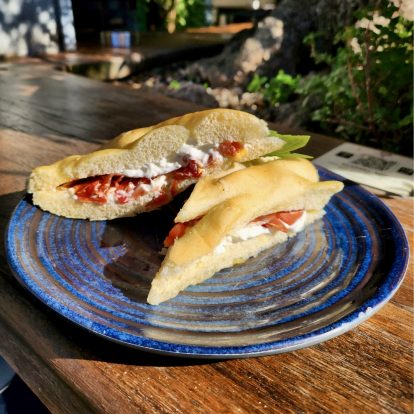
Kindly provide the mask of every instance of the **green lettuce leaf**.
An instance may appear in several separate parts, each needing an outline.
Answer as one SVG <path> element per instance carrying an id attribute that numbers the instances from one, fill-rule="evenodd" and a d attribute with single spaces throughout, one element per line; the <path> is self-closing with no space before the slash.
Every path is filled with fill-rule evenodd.
<path id="1" fill-rule="evenodd" d="M 278 151 L 277 152 L 273 152 L 275 153 L 264 155 L 267 156 L 275 156 L 275 155 L 280 158 L 296 158 L 313 159 L 313 156 L 308 155 L 299 153 L 282 153 Z"/>
<path id="2" fill-rule="evenodd" d="M 311 136 L 303 135 L 290 135 L 280 134 L 275 131 L 270 131 L 270 136 L 277 137 L 285 141 L 285 145 L 279 150 L 265 155 L 268 156 L 276 156 L 282 158 L 305 158 L 310 159 L 314 157 L 303 154 L 291 152 L 305 146 L 306 146 Z"/>

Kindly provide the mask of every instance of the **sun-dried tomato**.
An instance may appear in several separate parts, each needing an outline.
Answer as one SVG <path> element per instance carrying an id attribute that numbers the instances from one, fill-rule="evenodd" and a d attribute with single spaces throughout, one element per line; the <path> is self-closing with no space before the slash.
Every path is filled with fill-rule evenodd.
<path id="1" fill-rule="evenodd" d="M 244 144 L 237 141 L 224 141 L 219 144 L 218 149 L 218 150 L 223 157 L 233 157 L 244 148 Z"/>
<path id="2" fill-rule="evenodd" d="M 175 224 L 164 241 L 164 247 L 169 247 L 173 244 L 175 240 L 183 236 L 189 228 L 193 227 L 199 220 L 200 219 L 194 219 L 183 223 L 179 223 Z"/>
<path id="3" fill-rule="evenodd" d="M 195 178 L 199 178 L 202 175 L 203 171 L 202 167 L 194 160 L 189 160 L 189 161 L 186 166 L 184 166 L 172 172 L 171 175 L 174 180 L 181 181 L 187 179 Z"/>
<path id="4" fill-rule="evenodd" d="M 284 211 L 261 216 L 255 219 L 254 222 L 261 222 L 264 227 L 270 228 L 274 228 L 280 231 L 284 232 L 288 232 L 288 226 L 292 225 L 303 215 L 304 211 L 302 210 L 298 210 L 296 211 Z"/>

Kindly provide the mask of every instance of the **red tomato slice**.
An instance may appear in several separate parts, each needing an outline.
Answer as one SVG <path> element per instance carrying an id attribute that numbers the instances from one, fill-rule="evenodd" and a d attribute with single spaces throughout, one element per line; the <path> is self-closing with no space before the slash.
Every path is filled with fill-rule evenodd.
<path id="1" fill-rule="evenodd" d="M 121 204 L 126 204 L 130 199 L 129 194 L 125 192 L 121 192 L 117 191 L 115 193 L 115 197 L 118 203 Z"/>
<path id="2" fill-rule="evenodd" d="M 303 215 L 304 211 L 302 210 L 297 210 L 299 211 L 281 212 L 277 213 L 280 220 L 289 225 L 291 225 L 293 224 Z"/>
<path id="3" fill-rule="evenodd" d="M 285 232 L 289 231 L 288 230 L 284 225 L 282 221 L 276 217 L 272 217 L 267 223 L 261 224 L 265 227 L 270 228 L 274 228 L 279 231 Z"/>
<path id="4" fill-rule="evenodd" d="M 287 226 L 293 225 L 303 214 L 303 210 L 299 210 L 297 211 L 287 211 L 274 213 L 256 218 L 254 221 L 257 222 L 262 222 L 264 227 L 271 227 L 275 228 L 280 231 L 287 232 L 288 230 Z"/>
<path id="5" fill-rule="evenodd" d="M 129 184 L 132 180 L 127 177 L 125 177 L 121 175 L 119 176 L 114 176 L 116 177 L 112 180 L 112 184 L 111 187 L 116 189 L 115 190 L 115 198 L 118 203 L 123 204 L 128 203 L 130 194 L 135 186 L 134 183 L 132 188 L 129 188 Z"/>
<path id="6" fill-rule="evenodd" d="M 158 207 L 169 202 L 171 200 L 171 196 L 165 191 L 161 191 L 161 193 L 150 201 L 148 204 L 150 206 L 154 207 Z"/>
<path id="7" fill-rule="evenodd" d="M 190 160 L 187 165 L 176 170 L 172 172 L 172 176 L 174 180 L 182 181 L 183 180 L 191 178 L 199 178 L 202 174 L 203 171 L 199 164 L 195 161 L 194 160 Z"/>
<path id="8" fill-rule="evenodd" d="M 183 236 L 187 230 L 195 225 L 199 220 L 198 218 L 188 221 L 189 222 L 179 223 L 175 224 L 164 241 L 164 247 L 169 247 L 173 244 L 175 240 Z"/>
<path id="9" fill-rule="evenodd" d="M 106 194 L 110 186 L 112 175 L 104 175 L 106 176 L 93 177 L 89 179 L 79 180 L 78 183 L 73 186 L 75 190 L 75 194 L 80 201 L 87 202 L 94 202 L 102 204 L 107 201 L 107 196 Z"/>
<path id="10" fill-rule="evenodd" d="M 179 193 L 179 185 L 178 187 L 179 181 L 175 180 L 174 178 L 171 182 L 170 189 L 171 196 L 174 197 Z"/>
<path id="11" fill-rule="evenodd" d="M 165 247 L 169 247 L 174 243 L 175 239 L 182 237 L 185 233 L 187 227 L 185 223 L 178 223 L 174 225 L 174 226 L 170 231 L 168 235 L 164 241 L 164 245 Z"/>
<path id="12" fill-rule="evenodd" d="M 106 203 L 107 199 L 107 197 L 103 194 L 98 192 L 97 187 L 99 187 L 99 183 L 93 182 L 94 183 L 86 184 L 82 184 L 75 192 L 75 194 L 78 200 L 85 202 L 94 202 L 102 204 Z"/>
<path id="13" fill-rule="evenodd" d="M 139 178 L 137 182 L 136 186 L 132 194 L 132 198 L 135 199 L 139 198 L 139 197 L 144 195 L 148 193 L 148 190 L 143 188 L 142 184 L 146 184 L 146 185 L 150 184 L 151 181 L 147 178 Z"/>
<path id="14" fill-rule="evenodd" d="M 99 191 L 103 193 L 106 193 L 109 189 L 111 187 L 111 183 L 113 176 L 113 174 L 108 174 L 106 175 L 100 176 L 100 184 Z"/>
<path id="15" fill-rule="evenodd" d="M 261 216 L 252 221 L 257 222 L 261 222 L 264 227 L 270 228 L 274 228 L 279 231 L 285 232 L 289 231 L 285 224 L 290 225 L 294 224 L 303 214 L 304 212 L 302 209 L 297 211 L 289 211 L 279 212 Z M 164 241 L 164 246 L 169 247 L 174 244 L 175 240 L 183 236 L 189 228 L 195 225 L 201 218 L 199 218 L 183 223 L 179 223 L 175 224 Z"/>
<path id="16" fill-rule="evenodd" d="M 123 204 L 140 197 L 148 193 L 147 189 L 143 188 L 142 184 L 150 184 L 151 180 L 147 178 L 143 177 L 138 178 L 134 177 L 126 177 L 122 175 L 106 174 L 72 181 L 61 186 L 74 189 L 74 193 L 81 202 L 94 202 L 103 204 L 108 201 L 108 193 L 111 189 L 115 189 L 114 195 L 117 202 Z M 203 168 L 194 160 L 189 160 L 186 166 L 180 168 L 166 175 L 167 180 L 170 184 L 169 187 L 163 188 L 161 193 L 147 204 L 157 207 L 166 203 L 179 192 L 179 183 L 184 180 L 194 178 L 199 178 L 203 172 Z"/>
<path id="17" fill-rule="evenodd" d="M 227 157 L 234 157 L 237 153 L 243 149 L 243 144 L 239 142 L 235 141 L 224 141 L 219 144 L 218 150 L 222 156 Z"/>
<path id="18" fill-rule="evenodd" d="M 113 182 L 112 186 L 115 187 L 115 197 L 118 203 L 125 204 L 131 200 L 131 199 L 135 199 L 147 192 L 146 190 L 142 189 L 141 184 L 144 182 L 149 184 L 150 180 L 146 178 L 140 178 L 119 176 L 119 178 Z"/>
<path id="19" fill-rule="evenodd" d="M 112 187 L 115 187 L 116 190 L 121 190 L 125 191 L 131 179 L 128 178 L 121 175 L 117 176 L 115 176 L 112 182 Z"/>

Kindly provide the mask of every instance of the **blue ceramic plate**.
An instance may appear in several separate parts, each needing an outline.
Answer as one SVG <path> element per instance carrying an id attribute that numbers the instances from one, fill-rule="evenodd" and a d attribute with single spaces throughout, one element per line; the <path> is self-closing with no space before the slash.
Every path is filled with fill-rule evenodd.
<path id="1" fill-rule="evenodd" d="M 286 352 L 315 344 L 344 333 L 365 320 L 382 307 L 395 293 L 402 281 L 408 258 L 408 244 L 401 225 L 387 207 L 377 198 L 358 186 L 347 182 L 344 191 L 334 197 L 327 207 L 325 217 L 285 243 L 268 250 L 242 265 L 224 270 L 202 284 L 189 288 L 174 299 L 157 306 L 149 306 L 145 301 L 151 281 L 162 259 L 158 252 L 175 214 L 170 207 L 133 218 L 102 222 L 65 219 L 39 210 L 27 198 L 20 202 L 12 215 L 6 237 L 7 255 L 12 271 L 21 283 L 38 298 L 61 315 L 88 330 L 109 339 L 147 351 L 191 357 L 214 358 L 243 357 Z M 339 179 L 336 175 L 321 169 L 322 179 Z"/>

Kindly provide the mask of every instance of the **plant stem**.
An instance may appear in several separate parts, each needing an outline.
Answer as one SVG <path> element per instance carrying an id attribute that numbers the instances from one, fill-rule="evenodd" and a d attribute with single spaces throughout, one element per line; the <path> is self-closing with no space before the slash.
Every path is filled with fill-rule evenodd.
<path id="1" fill-rule="evenodd" d="M 365 37 L 364 35 L 365 43 L 365 47 L 366 51 L 364 67 L 365 81 L 365 86 L 367 98 L 368 120 L 369 129 L 376 138 L 376 129 L 374 119 L 373 109 L 374 105 L 373 100 L 370 69 L 371 71 L 371 62 L 370 39 L 370 33 L 368 27 L 365 31 Z"/>
<path id="2" fill-rule="evenodd" d="M 353 75 L 352 71 L 352 67 L 349 57 L 347 60 L 347 71 L 349 82 L 350 82 L 351 90 L 352 95 L 357 103 L 357 109 L 358 109 L 362 112 L 364 112 L 364 109 L 363 104 L 358 93 L 358 88 Z"/>
<path id="3" fill-rule="evenodd" d="M 171 7 L 169 9 L 168 8 L 166 20 L 167 18 L 167 29 L 168 33 L 174 33 L 176 29 L 176 24 L 177 10 L 176 12 L 177 4 L 177 0 L 173 0 L 171 3 Z"/>

